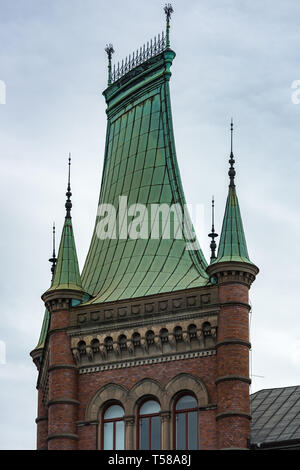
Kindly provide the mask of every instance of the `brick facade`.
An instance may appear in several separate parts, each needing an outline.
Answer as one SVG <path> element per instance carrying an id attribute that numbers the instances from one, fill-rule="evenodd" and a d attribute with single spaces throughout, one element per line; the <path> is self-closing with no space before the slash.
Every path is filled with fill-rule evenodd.
<path id="1" fill-rule="evenodd" d="M 161 403 L 162 429 L 162 449 L 174 449 L 174 399 L 181 392 L 191 392 L 198 400 L 198 449 L 248 448 L 250 434 L 249 385 L 249 314 L 248 295 L 249 285 L 238 280 L 224 282 L 220 279 L 219 285 L 215 287 L 217 303 L 212 306 L 212 310 L 205 318 L 214 318 L 217 310 L 217 333 L 215 341 L 200 343 L 205 350 L 201 357 L 189 357 L 181 345 L 182 356 L 174 355 L 165 362 L 142 363 L 138 365 L 127 365 L 117 368 L 118 362 L 114 363 L 109 362 L 106 370 L 93 370 L 76 362 L 73 345 L 74 327 L 70 326 L 72 315 L 68 302 L 47 302 L 51 313 L 51 321 L 48 337 L 48 347 L 47 380 L 48 392 L 46 403 L 42 382 L 40 382 L 37 426 L 38 430 L 37 449 L 93 450 L 102 448 L 102 413 L 104 404 L 119 402 L 125 409 L 125 443 L 127 449 L 137 449 L 137 412 L 138 404 L 144 395 L 155 398 Z M 152 329 L 161 318 L 157 316 L 151 319 Z M 80 338 L 85 338 L 84 327 L 80 334 Z M 174 317 L 170 325 L 177 325 Z M 107 326 L 108 333 L 112 326 Z M 160 352 L 164 358 L 163 348 Z M 125 330 L 120 327 L 120 333 Z"/>

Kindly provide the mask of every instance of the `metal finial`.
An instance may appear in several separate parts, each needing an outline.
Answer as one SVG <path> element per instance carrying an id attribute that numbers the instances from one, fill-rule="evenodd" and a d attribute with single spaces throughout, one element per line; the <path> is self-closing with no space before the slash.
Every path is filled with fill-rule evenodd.
<path id="1" fill-rule="evenodd" d="M 54 273 L 55 269 L 57 260 L 55 250 L 55 222 L 53 222 L 53 228 L 52 232 L 53 236 L 53 247 L 52 258 L 49 259 L 49 261 L 52 265 L 51 267 L 52 279 L 53 281 Z"/>
<path id="2" fill-rule="evenodd" d="M 211 253 L 211 257 L 210 258 L 211 262 L 216 259 L 216 247 L 217 247 L 216 243 L 214 239 L 218 237 L 218 235 L 215 231 L 214 224 L 214 196 L 212 196 L 212 226 L 211 233 L 207 235 L 212 239 L 212 240 L 210 244 Z"/>
<path id="3" fill-rule="evenodd" d="M 169 2 L 168 4 L 165 4 L 164 11 L 165 12 L 167 21 L 169 21 L 171 17 L 171 15 L 174 11 L 172 6 Z"/>
<path id="4" fill-rule="evenodd" d="M 234 179 L 236 174 L 236 172 L 234 168 L 234 164 L 235 162 L 233 152 L 233 119 L 231 119 L 231 125 L 230 129 L 231 133 L 231 149 L 229 162 L 230 164 L 230 168 L 228 172 L 228 174 L 230 178 L 230 187 L 235 187 Z"/>
<path id="5" fill-rule="evenodd" d="M 171 15 L 174 11 L 172 5 L 169 3 L 165 5 L 164 10 L 166 17 L 166 24 L 167 22 L 166 29 L 166 47 L 169 48 L 170 46 L 170 36 L 169 38 L 170 23 Z"/>
<path id="6" fill-rule="evenodd" d="M 111 85 L 112 81 L 111 64 L 112 55 L 115 51 L 114 52 L 113 45 L 110 43 L 106 45 L 105 52 L 107 53 L 108 59 L 108 86 Z"/>
<path id="7" fill-rule="evenodd" d="M 70 176 L 71 158 L 71 153 L 69 153 L 68 164 L 68 183 L 66 195 L 67 196 L 67 200 L 65 204 L 66 212 L 66 218 L 70 219 L 71 217 L 71 212 L 72 204 L 71 199 L 70 199 L 72 195 L 70 183 Z"/>

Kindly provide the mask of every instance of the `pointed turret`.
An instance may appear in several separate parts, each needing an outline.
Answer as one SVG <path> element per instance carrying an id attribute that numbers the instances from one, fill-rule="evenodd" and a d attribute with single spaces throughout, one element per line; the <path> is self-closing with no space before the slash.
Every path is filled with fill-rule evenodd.
<path id="1" fill-rule="evenodd" d="M 70 182 L 70 173 L 71 157 L 69 153 L 69 168 L 67 192 L 66 193 L 67 198 L 65 206 L 66 210 L 65 222 L 62 233 L 55 269 L 51 286 L 47 292 L 60 289 L 70 289 L 78 291 L 83 291 L 82 286 L 78 262 L 75 241 L 72 224 L 71 211 L 72 206 L 71 197 L 72 196 Z"/>
<path id="2" fill-rule="evenodd" d="M 31 356 L 38 370 L 40 369 L 41 361 L 42 363 L 43 352 L 48 331 L 50 319 L 50 315 L 48 310 L 46 307 L 44 315 L 42 326 L 39 339 L 37 345 L 30 353 Z M 52 232 L 52 257 L 48 260 L 51 264 L 51 271 L 52 275 L 51 282 L 53 281 L 54 271 L 55 273 L 55 268 L 57 260 L 55 250 L 55 223 L 53 223 Z"/>
<path id="3" fill-rule="evenodd" d="M 31 356 L 38 370 L 40 369 L 40 365 L 42 360 L 45 343 L 48 331 L 50 318 L 49 312 L 46 308 L 45 310 L 41 331 L 40 336 L 37 345 L 30 353 Z"/>
<path id="4" fill-rule="evenodd" d="M 234 166 L 235 161 L 233 151 L 233 123 L 231 120 L 231 150 L 229 162 L 230 166 L 228 173 L 230 180 L 229 188 L 225 211 L 222 228 L 218 250 L 217 258 L 211 260 L 211 264 L 215 263 L 236 261 L 234 262 L 243 262 L 252 264 L 249 258 L 240 210 L 236 191 L 235 180 L 235 176 L 236 174 Z"/>
<path id="5" fill-rule="evenodd" d="M 50 450 L 64 449 L 77 450 L 77 443 L 78 439 L 76 422 L 78 418 L 77 411 L 78 404 L 77 395 L 77 370 L 71 350 L 71 342 L 66 330 L 70 327 L 71 317 L 70 311 L 72 307 L 81 303 L 84 297 L 79 269 L 72 223 L 71 212 L 72 205 L 71 198 L 70 172 L 71 158 L 69 153 L 68 185 L 66 194 L 67 198 L 65 205 L 66 215 L 51 287 L 41 296 L 44 302 L 50 318 L 47 327 L 47 335 L 44 341 L 45 356 L 48 362 L 43 360 L 37 386 L 40 400 L 43 394 L 42 374 L 48 367 L 49 383 L 55 386 L 49 386 L 47 407 L 51 406 L 51 411 L 42 407 L 38 411 L 38 423 L 47 420 L 47 427 L 43 428 L 38 426 L 38 448 L 46 448 Z"/>
<path id="6" fill-rule="evenodd" d="M 233 135 L 233 125 L 231 121 L 231 139 L 230 168 L 228 173 L 230 180 L 229 189 L 217 257 L 207 268 L 211 283 L 217 285 L 220 308 L 218 315 L 217 350 L 217 377 L 215 382 L 217 387 L 217 429 L 218 449 L 247 449 L 250 437 L 250 423 L 251 417 L 250 410 L 249 387 L 251 381 L 249 375 L 249 351 L 251 347 L 249 340 L 249 290 L 259 270 L 249 259 L 235 185 L 235 177 L 234 158 L 232 145 Z"/>
<path id="7" fill-rule="evenodd" d="M 53 246 L 52 257 L 50 258 L 52 278 L 50 287 L 43 296 L 43 300 L 49 293 L 52 299 L 54 291 L 71 290 L 72 292 L 71 298 L 77 299 L 77 301 L 81 300 L 83 296 L 83 292 L 80 275 L 77 256 L 71 216 L 71 211 L 72 205 L 71 198 L 70 173 L 71 157 L 69 153 L 68 185 L 66 194 L 67 198 L 65 205 L 66 211 L 66 215 L 59 248 L 58 257 L 56 257 L 55 248 L 55 226 L 54 222 L 52 231 L 53 237 Z M 43 322 L 39 339 L 37 346 L 30 353 L 38 369 L 41 362 L 50 322 L 50 313 L 46 306 Z"/>

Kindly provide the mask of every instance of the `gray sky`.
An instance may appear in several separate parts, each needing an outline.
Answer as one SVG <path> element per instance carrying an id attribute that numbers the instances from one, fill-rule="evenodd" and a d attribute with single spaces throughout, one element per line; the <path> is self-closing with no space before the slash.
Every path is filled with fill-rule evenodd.
<path id="1" fill-rule="evenodd" d="M 73 221 L 81 269 L 88 249 L 96 214 L 103 160 L 106 120 L 104 99 L 101 94 L 107 83 L 105 43 L 112 42 L 116 51 L 113 58 L 118 61 L 161 31 L 166 26 L 162 9 L 165 2 L 140 0 L 115 1 L 93 0 L 0 0 L 0 79 L 6 83 L 6 105 L 0 104 L 1 212 L 1 296 L 0 339 L 6 343 L 6 364 L 0 365 L 0 449 L 35 449 L 36 385 L 37 372 L 28 354 L 38 341 L 44 309 L 40 296 L 50 285 L 51 225 L 55 219 L 59 237 L 63 225 L 68 151 L 72 152 Z M 296 0 L 201 0 L 177 1 L 173 5 L 175 12 L 171 21 L 171 45 L 177 54 L 172 67 L 171 94 L 177 153 L 187 202 L 205 206 L 205 227 L 199 228 L 204 234 L 209 232 L 211 194 L 216 198 L 216 227 L 220 234 L 228 185 L 229 128 L 232 115 L 235 122 L 234 149 L 237 173 L 236 182 L 250 257 L 259 266 L 261 271 L 251 290 L 252 392 L 264 388 L 298 385 L 300 360 L 299 276 L 300 250 L 298 241 L 300 228 L 299 205 L 300 106 L 292 103 L 292 81 L 300 79 L 299 53 L 300 47 L 300 3 Z M 209 238 L 202 247 L 208 259 Z"/>

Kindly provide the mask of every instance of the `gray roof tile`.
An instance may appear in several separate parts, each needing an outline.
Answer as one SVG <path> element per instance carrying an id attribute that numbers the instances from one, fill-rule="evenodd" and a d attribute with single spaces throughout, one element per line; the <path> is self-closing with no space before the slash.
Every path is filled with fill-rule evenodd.
<path id="1" fill-rule="evenodd" d="M 251 395 L 251 412 L 252 416 L 251 427 L 251 442 L 252 444 L 282 441 L 293 439 L 300 439 L 300 386 L 292 386 L 290 387 L 261 390 Z"/>

